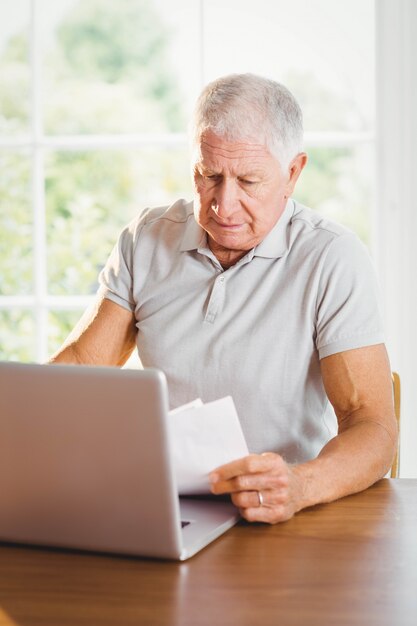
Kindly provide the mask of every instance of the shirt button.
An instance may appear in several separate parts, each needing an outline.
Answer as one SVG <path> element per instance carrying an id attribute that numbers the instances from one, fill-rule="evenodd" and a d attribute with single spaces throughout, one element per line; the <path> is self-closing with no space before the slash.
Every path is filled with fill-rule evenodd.
<path id="1" fill-rule="evenodd" d="M 225 279 L 222 275 L 219 280 L 220 280 L 221 283 L 224 283 Z"/>

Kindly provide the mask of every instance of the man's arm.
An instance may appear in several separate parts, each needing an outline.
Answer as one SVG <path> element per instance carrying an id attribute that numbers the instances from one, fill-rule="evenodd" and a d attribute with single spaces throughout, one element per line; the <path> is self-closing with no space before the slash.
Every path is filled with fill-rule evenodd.
<path id="1" fill-rule="evenodd" d="M 234 504 L 240 509 L 242 516 L 251 521 L 262 521 L 274 523 L 288 519 L 296 512 L 308 506 L 331 501 L 366 488 L 385 475 L 390 468 L 397 444 L 397 426 L 393 407 L 391 373 L 388 358 L 383 344 L 338 353 L 321 360 L 321 367 L 323 380 L 327 395 L 335 410 L 338 421 L 338 435 L 328 442 L 316 459 L 298 465 L 290 466 L 278 454 L 251 455 L 223 466 L 212 473 L 212 493 L 231 493 Z M 262 507 L 257 492 L 261 492 L 263 501 Z"/>
<path id="2" fill-rule="evenodd" d="M 58 352 L 50 359 L 50 363 L 63 363 L 97 365 L 122 366 L 129 357 L 135 345 L 136 330 L 134 314 L 110 300 L 99 298 L 84 314 Z"/>

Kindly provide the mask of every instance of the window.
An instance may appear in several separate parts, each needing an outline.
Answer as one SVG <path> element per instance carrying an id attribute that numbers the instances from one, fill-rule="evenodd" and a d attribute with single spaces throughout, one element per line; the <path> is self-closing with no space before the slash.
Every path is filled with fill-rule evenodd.
<path id="1" fill-rule="evenodd" d="M 195 0 L 18 0 L 1 8 L 0 31 L 0 234 L 0 359 L 44 361 L 59 346 L 95 292 L 97 276 L 122 226 L 144 206 L 163 204 L 190 193 L 186 124 L 194 101 L 203 83 L 228 72 L 254 71 L 283 82 L 295 93 L 305 113 L 306 147 L 310 157 L 295 194 L 298 200 L 355 229 L 372 248 L 373 230 L 372 224 L 374 153 L 374 5 L 372 0 L 353 0 L 335 3 L 331 0 L 296 0 L 292 3 L 276 0 Z"/>

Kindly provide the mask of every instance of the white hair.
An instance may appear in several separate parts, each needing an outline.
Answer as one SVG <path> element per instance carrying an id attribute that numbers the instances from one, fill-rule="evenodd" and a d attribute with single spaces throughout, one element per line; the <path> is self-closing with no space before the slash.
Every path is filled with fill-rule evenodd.
<path id="1" fill-rule="evenodd" d="M 254 74 L 233 74 L 216 79 L 205 87 L 198 98 L 190 127 L 191 143 L 197 147 L 204 132 L 210 131 L 231 142 L 250 140 L 265 145 L 273 156 L 277 159 L 283 169 L 287 169 L 291 161 L 302 149 L 303 136 L 302 113 L 297 101 L 288 89 L 280 83 Z"/>

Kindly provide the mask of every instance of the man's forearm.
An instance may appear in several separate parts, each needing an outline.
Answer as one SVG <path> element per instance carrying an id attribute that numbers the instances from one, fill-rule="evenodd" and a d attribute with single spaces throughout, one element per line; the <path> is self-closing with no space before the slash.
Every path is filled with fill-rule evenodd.
<path id="1" fill-rule="evenodd" d="M 50 364 L 70 364 L 79 365 L 84 363 L 78 355 L 76 350 L 73 345 L 69 345 L 64 347 L 50 358 L 48 362 Z"/>
<path id="2" fill-rule="evenodd" d="M 397 447 L 397 433 L 389 431 L 376 420 L 365 419 L 358 421 L 328 442 L 316 459 L 293 467 L 293 471 L 299 482 L 300 493 L 299 510 L 306 507 L 325 502 L 329 502 L 352 493 L 360 491 L 368 487 L 381 478 L 389 471 Z"/>
<path id="3" fill-rule="evenodd" d="M 122 366 L 130 356 L 135 346 L 136 332 L 135 319 L 132 312 L 107 299 L 102 299 L 95 303 L 86 311 L 61 348 L 51 359 L 50 363 L 61 363 L 116 366 Z"/>

